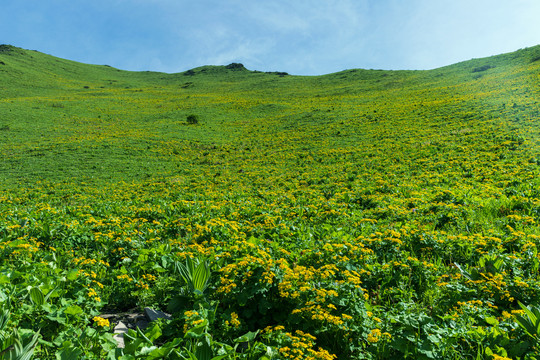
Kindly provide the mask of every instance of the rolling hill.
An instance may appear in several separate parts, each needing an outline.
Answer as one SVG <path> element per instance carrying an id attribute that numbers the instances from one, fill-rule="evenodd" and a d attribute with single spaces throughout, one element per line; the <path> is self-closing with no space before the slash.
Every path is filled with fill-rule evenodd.
<path id="1" fill-rule="evenodd" d="M 245 334 L 237 343 L 251 343 L 249 350 L 235 349 L 242 358 L 338 358 L 492 359 L 499 358 L 533 359 L 539 351 L 533 311 L 540 311 L 539 255 L 540 186 L 540 46 L 424 71 L 349 70 L 320 76 L 303 76 L 247 70 L 243 65 L 205 66 L 179 73 L 130 72 L 104 66 L 83 64 L 8 45 L 0 45 L 0 255 L 0 304 L 13 315 L 9 329 L 20 328 L 25 335 L 39 331 L 43 340 L 34 350 L 42 358 L 79 351 L 89 358 L 143 356 L 179 358 L 186 347 L 197 354 L 233 353 L 234 340 Z M 173 319 L 146 337 L 157 346 L 145 349 L 134 340 L 125 350 L 114 350 L 109 337 L 112 329 L 91 318 L 108 311 L 114 313 L 148 305 L 175 313 Z M 208 266 L 208 287 L 195 291 L 186 274 L 190 261 Z M 188 343 L 183 333 L 206 337 L 204 343 Z M 86 336 L 95 340 L 78 343 L 66 339 Z"/>

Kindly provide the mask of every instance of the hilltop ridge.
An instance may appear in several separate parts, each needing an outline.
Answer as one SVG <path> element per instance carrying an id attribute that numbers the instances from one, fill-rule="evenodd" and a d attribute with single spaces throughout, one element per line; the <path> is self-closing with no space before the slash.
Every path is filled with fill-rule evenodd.
<path id="1" fill-rule="evenodd" d="M 494 67 L 512 62 L 518 62 L 522 64 L 530 63 L 540 61 L 540 45 L 531 47 L 522 49 L 516 51 L 488 57 L 471 59 L 431 70 L 408 70 L 411 71 L 433 71 L 456 68 L 465 68 L 470 67 L 477 72 L 488 70 L 482 66 Z M 2 44 L 0 47 L 0 54 L 7 55 L 32 56 L 32 54 L 36 55 L 36 65 L 51 65 L 50 60 L 54 60 L 64 66 L 68 64 L 88 67 L 101 68 L 107 68 L 118 71 L 126 71 L 122 70 L 114 68 L 108 65 L 91 65 L 69 60 L 58 58 L 52 55 L 48 55 L 35 50 L 27 50 L 12 45 Z M 248 70 L 243 64 L 237 63 L 232 63 L 227 65 L 206 65 L 187 70 L 174 73 L 164 73 L 153 71 L 127 71 L 134 73 L 143 73 L 166 74 L 173 75 L 177 74 L 192 75 L 196 73 L 206 74 L 205 73 L 227 72 L 226 70 L 241 72 L 261 73 L 261 71 L 255 70 Z M 347 69 L 334 73 L 328 74 L 314 75 L 314 77 L 321 76 L 327 76 L 358 71 L 373 71 L 377 72 L 384 71 L 400 71 L 391 69 L 383 70 Z M 266 74 L 289 75 L 288 73 L 277 71 L 270 71 Z M 490 61 L 493 65 L 479 65 Z M 47 57 L 49 61 L 46 61 Z"/>

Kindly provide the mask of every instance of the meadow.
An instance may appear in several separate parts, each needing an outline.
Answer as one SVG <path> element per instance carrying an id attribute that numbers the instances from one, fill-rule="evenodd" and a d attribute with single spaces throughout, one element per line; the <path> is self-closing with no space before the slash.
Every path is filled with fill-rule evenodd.
<path id="1" fill-rule="evenodd" d="M 108 66 L 86 65 L 7 45 L 0 45 L 0 356 L 6 359 L 496 359 L 540 359 L 540 177 L 540 46 L 427 71 L 347 70 L 332 74 L 306 77 L 247 70 L 242 65 L 204 66 L 177 74 L 123 71 Z M 149 328 L 127 333 L 125 348 L 119 349 L 113 337 L 114 323 L 100 315 L 150 307 L 172 313 L 172 319 L 155 321 Z"/>

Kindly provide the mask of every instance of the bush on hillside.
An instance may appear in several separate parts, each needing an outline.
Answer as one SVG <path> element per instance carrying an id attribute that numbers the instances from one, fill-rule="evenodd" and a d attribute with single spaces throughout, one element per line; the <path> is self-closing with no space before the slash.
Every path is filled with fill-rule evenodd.
<path id="1" fill-rule="evenodd" d="M 476 67 L 473 69 L 472 70 L 473 73 L 480 72 L 482 72 L 488 70 L 492 68 L 494 68 L 494 66 L 490 65 L 482 65 L 484 66 Z"/>
<path id="2" fill-rule="evenodd" d="M 243 64 L 239 63 L 232 63 L 224 67 L 227 69 L 232 70 L 246 70 L 246 69 Z"/>
<path id="3" fill-rule="evenodd" d="M 199 118 L 198 116 L 194 114 L 191 114 L 186 117 L 187 124 L 198 124 L 199 122 Z"/>

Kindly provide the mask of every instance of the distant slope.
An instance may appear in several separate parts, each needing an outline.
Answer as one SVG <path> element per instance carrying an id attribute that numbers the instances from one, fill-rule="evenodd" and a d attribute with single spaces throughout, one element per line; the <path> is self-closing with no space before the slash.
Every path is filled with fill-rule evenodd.
<path id="1" fill-rule="evenodd" d="M 88 65 L 2 44 L 0 48 L 0 130 L 0 151 L 5 159 L 0 166 L 0 176 L 5 184 L 15 184 L 22 179 L 65 179 L 82 178 L 100 181 L 136 180 L 151 177 L 174 177 L 186 167 L 201 174 L 227 174 L 241 166 L 274 166 L 276 171 L 288 172 L 299 156 L 326 163 L 329 169 L 343 159 L 330 153 L 351 153 L 355 163 L 366 157 L 380 159 L 370 164 L 376 168 L 397 161 L 405 172 L 418 168 L 420 158 L 437 154 L 443 162 L 452 158 L 464 160 L 472 156 L 469 149 L 486 156 L 507 141 L 520 142 L 519 148 L 536 153 L 538 144 L 538 108 L 540 57 L 540 46 L 482 59 L 477 59 L 429 71 L 348 70 L 328 75 L 308 77 L 250 71 L 238 64 L 229 66 L 206 66 L 175 74 L 124 71 L 105 66 Z M 202 122 L 195 126 L 187 126 L 185 120 L 188 114 L 197 114 Z"/>
<path id="2" fill-rule="evenodd" d="M 117 82 L 128 76 L 130 82 L 137 82 L 149 77 L 148 74 L 129 73 L 107 66 L 88 65 L 47 55 L 36 51 L 25 50 L 9 45 L 0 45 L 0 74 L 2 81 L 2 89 L 13 91 L 17 89 L 34 92 L 40 89 L 74 90 L 90 83 L 94 86 L 106 86 L 112 78 Z"/>

